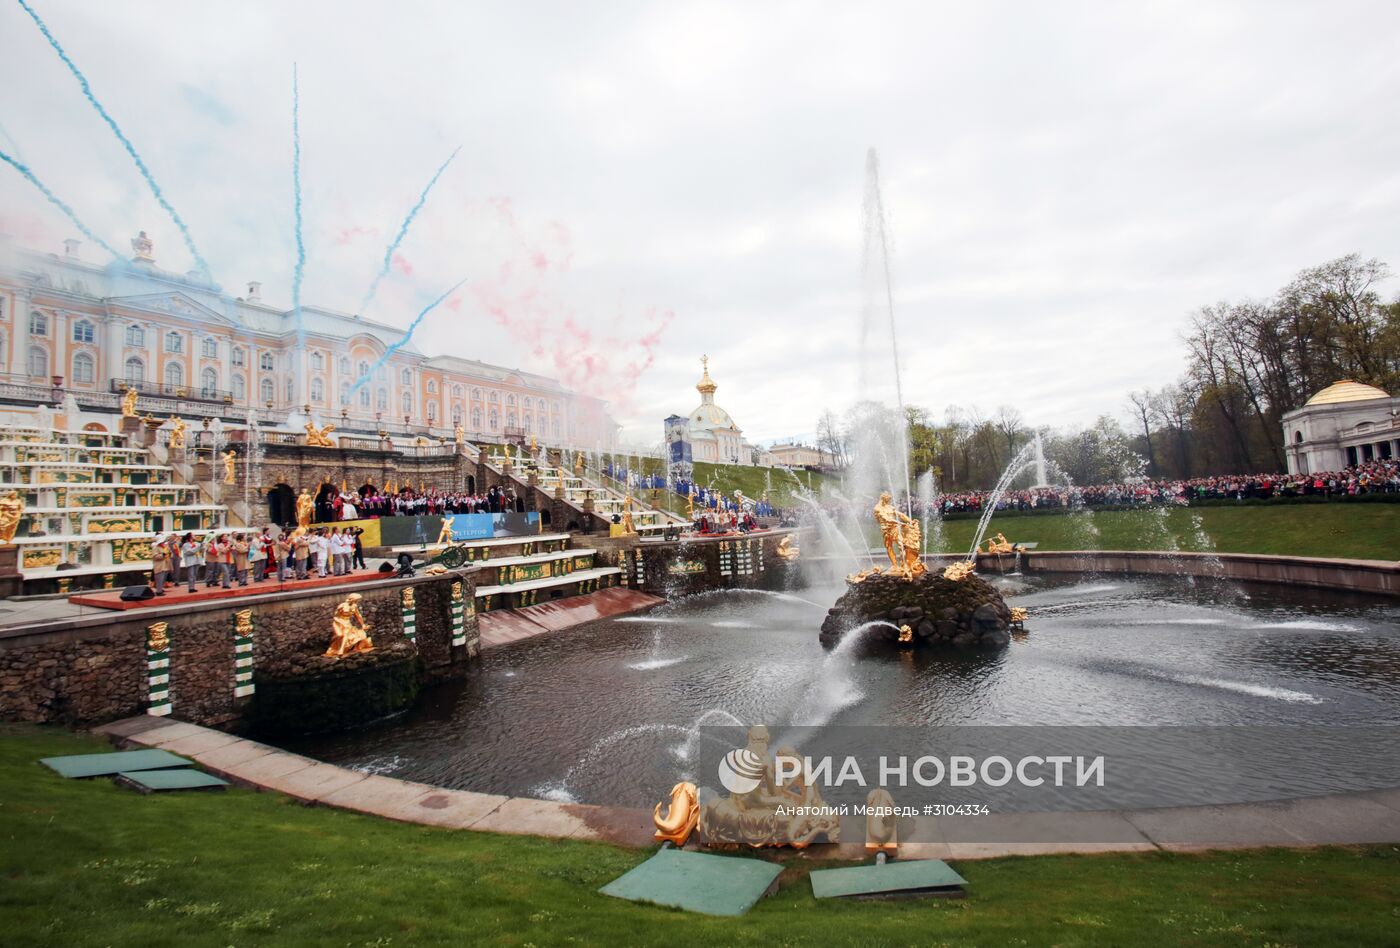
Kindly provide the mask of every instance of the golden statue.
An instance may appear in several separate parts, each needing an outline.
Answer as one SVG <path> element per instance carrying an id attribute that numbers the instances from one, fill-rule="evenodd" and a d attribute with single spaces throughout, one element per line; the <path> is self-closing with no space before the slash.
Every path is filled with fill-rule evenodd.
<path id="1" fill-rule="evenodd" d="M 894 814 L 895 805 L 892 797 L 885 788 L 876 788 L 867 795 L 866 850 L 873 852 L 883 852 L 893 855 L 898 848 L 897 818 Z"/>
<path id="2" fill-rule="evenodd" d="M 453 527 L 454 517 L 450 515 L 443 517 L 439 534 L 435 543 L 441 544 L 444 543 L 451 545 L 454 541 L 453 532 Z"/>
<path id="3" fill-rule="evenodd" d="M 984 552 L 991 554 L 1010 554 L 1016 551 L 1015 547 L 1003 534 L 999 532 L 993 538 L 989 538 L 985 541 L 987 548 Z"/>
<path id="4" fill-rule="evenodd" d="M 337 658 L 356 652 L 371 651 L 373 647 L 359 603 L 363 600 L 361 594 L 353 593 L 337 606 L 333 618 L 332 638 L 328 650 L 324 653 L 325 657 Z"/>
<path id="5" fill-rule="evenodd" d="M 233 485 L 235 482 L 236 463 L 237 455 L 235 451 L 231 449 L 222 455 L 224 470 L 224 478 L 223 483 L 227 485 Z"/>
<path id="6" fill-rule="evenodd" d="M 876 522 L 880 529 L 891 565 L 890 572 L 912 579 L 926 571 L 921 555 L 921 530 L 917 521 L 897 509 L 893 504 L 891 494 L 887 491 L 882 493 L 873 511 Z"/>
<path id="7" fill-rule="evenodd" d="M 898 642 L 902 644 L 912 643 L 913 639 L 913 630 L 908 624 L 902 624 L 899 628 Z"/>
<path id="8" fill-rule="evenodd" d="M 513 460 L 511 449 L 511 445 L 508 441 L 504 446 L 504 463 L 508 466 L 512 464 Z"/>
<path id="9" fill-rule="evenodd" d="M 778 770 L 768 754 L 769 732 L 765 726 L 749 728 L 747 748 L 726 755 L 726 766 L 736 774 L 753 782 L 753 789 L 743 793 L 733 792 L 727 797 L 709 801 L 700 810 L 698 829 L 708 845 L 728 848 L 774 846 L 806 847 L 823 835 L 832 843 L 839 842 L 839 818 L 821 813 L 825 808 L 817 788 L 807 784 L 803 774 L 801 757 L 792 748 L 780 748 L 776 753 L 776 760 L 789 762 L 782 771 L 793 775 L 784 780 L 777 777 Z"/>
<path id="10" fill-rule="evenodd" d="M 9 490 L 0 501 L 0 544 L 12 543 L 18 526 L 25 509 L 25 503 L 16 490 Z"/>
<path id="11" fill-rule="evenodd" d="M 961 581 L 974 572 L 974 565 L 971 561 L 963 560 L 946 567 L 943 572 L 943 578 L 952 581 Z"/>
<path id="12" fill-rule="evenodd" d="M 123 417 L 137 417 L 136 407 L 138 396 L 137 390 L 133 387 L 128 387 L 122 399 L 121 406 L 121 413 Z"/>
<path id="13" fill-rule="evenodd" d="M 465 443 L 464 428 L 459 422 L 454 427 L 454 440 L 456 445 L 462 445 Z"/>
<path id="14" fill-rule="evenodd" d="M 629 493 L 625 499 L 623 504 L 621 525 L 625 534 L 632 535 L 637 533 L 631 511 L 633 504 L 633 499 Z"/>
<path id="15" fill-rule="evenodd" d="M 778 557 L 786 561 L 796 561 L 800 556 L 800 550 L 794 541 L 793 535 L 789 534 L 782 537 L 777 546 L 775 553 Z"/>
<path id="16" fill-rule="evenodd" d="M 312 521 L 314 509 L 314 502 L 306 489 L 303 489 L 297 499 L 296 504 L 296 517 L 299 528 L 304 529 L 308 528 Z"/>
<path id="17" fill-rule="evenodd" d="M 177 448 L 182 449 L 185 447 L 186 439 L 186 423 L 178 416 L 171 416 L 172 428 L 169 439 L 168 446 L 173 449 Z"/>
<path id="18" fill-rule="evenodd" d="M 530 452 L 532 457 L 537 457 L 539 452 L 538 439 L 532 434 L 531 441 Z"/>
<path id="19" fill-rule="evenodd" d="M 1010 626 L 1014 629 L 1024 629 L 1024 623 L 1027 617 L 1027 609 L 1023 607 L 1010 607 Z"/>
<path id="20" fill-rule="evenodd" d="M 575 477 L 582 477 L 585 469 L 585 461 L 582 452 L 576 452 L 574 461 L 573 470 Z"/>
<path id="21" fill-rule="evenodd" d="M 336 447 L 335 443 L 329 438 L 329 434 L 336 429 L 334 425 L 328 425 L 319 429 L 309 420 L 304 426 L 306 434 L 306 445 L 318 447 Z"/>
<path id="22" fill-rule="evenodd" d="M 695 490 L 693 485 L 691 485 L 687 498 L 687 515 L 689 519 L 694 520 L 694 506 Z"/>
<path id="23" fill-rule="evenodd" d="M 674 786 L 671 793 L 671 800 L 668 814 L 663 818 L 661 811 L 664 803 L 658 803 L 654 809 L 653 820 L 656 827 L 655 838 L 664 841 L 668 841 L 677 847 L 683 847 L 696 827 L 700 814 L 697 786 L 689 782 L 681 782 Z"/>

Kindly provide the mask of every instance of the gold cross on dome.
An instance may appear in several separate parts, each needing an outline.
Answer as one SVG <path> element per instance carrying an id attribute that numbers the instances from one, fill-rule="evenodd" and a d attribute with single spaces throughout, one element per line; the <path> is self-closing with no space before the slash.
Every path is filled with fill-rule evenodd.
<path id="1" fill-rule="evenodd" d="M 702 355 L 702 370 L 707 372 L 708 362 L 708 355 Z"/>

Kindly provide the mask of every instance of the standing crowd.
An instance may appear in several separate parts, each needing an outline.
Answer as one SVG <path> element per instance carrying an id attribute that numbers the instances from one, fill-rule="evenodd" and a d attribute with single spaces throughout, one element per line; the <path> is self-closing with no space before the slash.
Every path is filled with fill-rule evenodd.
<path id="1" fill-rule="evenodd" d="M 236 532 L 212 533 L 198 539 L 192 531 L 181 535 L 172 533 L 156 541 L 152 550 L 152 583 L 156 596 L 163 596 L 167 585 L 185 583 L 189 592 L 195 592 L 202 581 L 206 588 L 241 586 L 263 582 L 273 577 L 280 582 L 293 578 L 306 579 L 314 572 L 317 576 L 344 575 L 366 567 L 361 530 L 357 528 L 320 527 L 298 532 L 280 532 L 274 537 L 270 526 L 259 532 Z"/>

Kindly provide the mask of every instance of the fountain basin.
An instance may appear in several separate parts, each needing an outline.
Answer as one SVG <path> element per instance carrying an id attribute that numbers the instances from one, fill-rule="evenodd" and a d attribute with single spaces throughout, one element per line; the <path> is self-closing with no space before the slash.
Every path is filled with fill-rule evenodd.
<path id="1" fill-rule="evenodd" d="M 907 625 L 913 633 L 912 643 L 960 647 L 1006 647 L 1010 642 L 1010 610 L 995 587 L 974 574 L 956 581 L 932 571 L 910 580 L 895 574 L 874 574 L 859 582 L 853 582 L 830 610 L 822 624 L 820 636 L 823 644 L 832 645 L 853 628 L 871 622 L 890 623 L 875 627 L 870 633 L 894 641 L 900 640 L 899 627 Z"/>

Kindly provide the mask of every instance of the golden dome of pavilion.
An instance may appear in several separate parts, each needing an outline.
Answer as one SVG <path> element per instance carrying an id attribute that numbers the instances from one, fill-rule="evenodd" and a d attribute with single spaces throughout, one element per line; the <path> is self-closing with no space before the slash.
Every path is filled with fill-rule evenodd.
<path id="1" fill-rule="evenodd" d="M 696 386 L 697 390 L 703 395 L 713 395 L 717 388 L 717 384 L 712 380 L 708 373 L 708 356 L 702 356 L 702 365 L 703 368 L 701 381 Z"/>
<path id="2" fill-rule="evenodd" d="M 1379 388 L 1352 380 L 1341 380 L 1316 393 L 1306 402 L 1307 406 L 1336 404 L 1362 401 L 1389 397 L 1388 393 Z"/>

